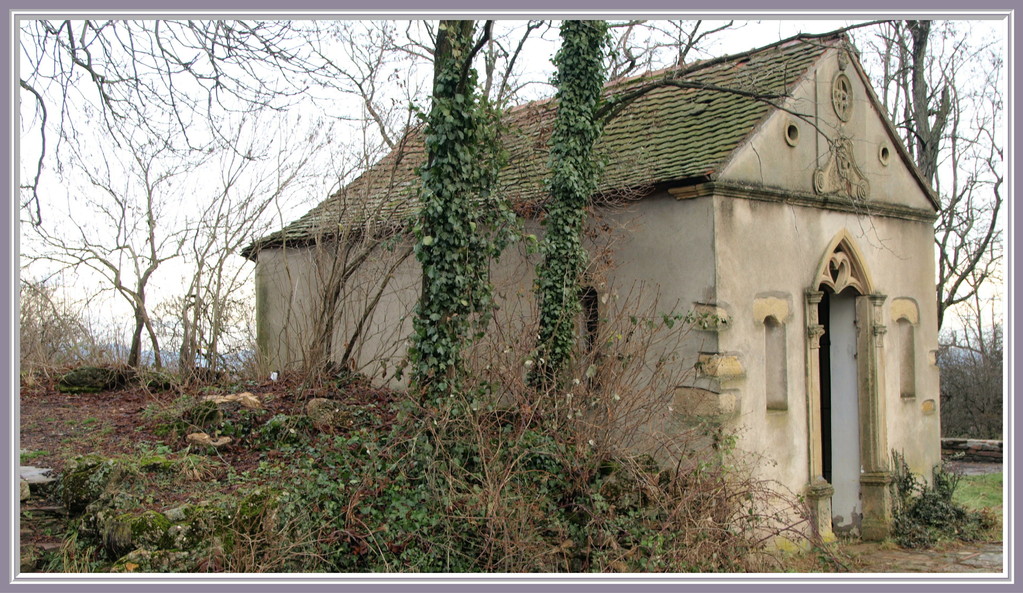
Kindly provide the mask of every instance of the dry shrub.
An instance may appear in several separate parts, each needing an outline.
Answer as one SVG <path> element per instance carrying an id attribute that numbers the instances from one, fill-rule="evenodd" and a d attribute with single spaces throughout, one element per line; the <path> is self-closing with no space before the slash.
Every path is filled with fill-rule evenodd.
<path id="1" fill-rule="evenodd" d="M 527 385 L 535 327 L 523 322 L 512 335 L 499 330 L 517 325 L 504 320 L 470 353 L 468 375 L 476 379 L 446 405 L 417 409 L 412 416 L 431 419 L 420 428 L 434 455 L 426 476 L 434 485 L 443 485 L 445 526 L 440 535 L 455 549 L 472 552 L 472 568 L 489 572 L 555 571 L 755 571 L 776 568 L 764 550 L 775 537 L 800 538 L 803 512 L 793 497 L 782 496 L 775 484 L 754 475 L 759 460 L 735 452 L 735 437 L 711 420 L 687 417 L 671 408 L 675 387 L 686 383 L 697 348 L 686 347 L 698 325 L 713 321 L 685 312 L 661 313 L 657 303 L 637 293 L 622 300 L 616 316 L 602 319 L 594 347 L 580 354 L 562 388 L 539 394 Z"/>
<path id="2" fill-rule="evenodd" d="M 70 300 L 53 287 L 41 282 L 21 279 L 19 299 L 19 343 L 21 371 L 28 374 L 41 373 L 49 375 L 73 365 L 90 364 L 96 365 L 117 362 L 103 347 L 85 318 L 83 306 Z"/>
<path id="3" fill-rule="evenodd" d="M 398 417 L 392 426 L 360 426 L 346 432 L 313 435 L 290 450 L 295 454 L 284 467 L 261 467 L 262 480 L 281 493 L 271 521 L 252 529 L 238 529 L 231 549 L 214 564 L 225 569 L 250 571 L 407 572 L 740 572 L 778 569 L 766 545 L 775 536 L 799 537 L 800 508 L 751 470 L 760 460 L 736 453 L 734 436 L 711 421 L 675 415 L 670 409 L 675 387 L 684 382 L 696 319 L 687 313 L 664 315 L 654 302 L 640 308 L 638 295 L 617 309 L 634 312 L 602 320 L 598 348 L 581 354 L 561 390 L 537 394 L 526 382 L 535 327 L 521 322 L 514 333 L 496 329 L 466 357 L 469 365 L 464 390 L 441 401 L 418 403 L 411 396 L 396 404 Z M 498 319 L 497 328 L 512 327 L 510 319 Z"/>

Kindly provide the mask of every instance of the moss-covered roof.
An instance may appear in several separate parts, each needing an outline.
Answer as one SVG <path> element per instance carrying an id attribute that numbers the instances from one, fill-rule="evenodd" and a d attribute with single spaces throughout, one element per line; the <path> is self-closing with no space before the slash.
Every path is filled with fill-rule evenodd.
<path id="1" fill-rule="evenodd" d="M 825 36 L 799 36 L 748 52 L 609 82 L 605 88 L 606 97 L 612 100 L 657 82 L 663 83 L 628 104 L 606 126 L 596 151 L 607 161 L 596 197 L 642 196 L 656 187 L 705 179 L 719 172 L 730 156 L 774 107 L 762 98 L 787 94 L 826 49 L 845 38 L 839 35 Z M 260 248 L 295 242 L 302 243 L 322 234 L 336 234 L 339 228 L 356 229 L 372 224 L 399 224 L 416 212 L 419 179 L 414 170 L 425 160 L 420 129 L 410 131 L 400 145 L 350 184 L 286 227 L 246 248 L 248 257 Z M 539 204 L 544 198 L 548 155 L 547 144 L 557 108 L 553 100 L 543 100 L 511 108 L 505 116 L 508 127 L 504 140 L 510 159 L 500 175 L 499 192 L 517 205 Z"/>

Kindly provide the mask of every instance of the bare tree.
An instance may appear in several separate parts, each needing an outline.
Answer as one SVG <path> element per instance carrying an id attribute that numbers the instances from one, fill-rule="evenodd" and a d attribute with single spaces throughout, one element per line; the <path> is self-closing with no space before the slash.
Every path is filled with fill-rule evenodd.
<path id="1" fill-rule="evenodd" d="M 79 361 L 84 356 L 92 336 L 77 304 L 72 302 L 52 284 L 42 280 L 29 280 L 22 278 L 20 284 L 19 307 L 19 355 L 22 369 L 48 369 Z"/>
<path id="2" fill-rule="evenodd" d="M 272 218 L 268 215 L 281 198 L 289 193 L 315 191 L 316 185 L 310 165 L 313 159 L 333 138 L 329 131 L 292 138 L 291 128 L 284 124 L 275 130 L 262 120 L 256 118 L 232 132 L 232 145 L 247 147 L 243 156 L 235 152 L 222 152 L 215 166 L 218 183 L 203 203 L 203 208 L 186 222 L 187 239 L 183 254 L 191 273 L 185 293 L 179 301 L 181 325 L 181 342 L 179 352 L 179 366 L 182 372 L 190 372 L 200 362 L 214 371 L 221 367 L 227 346 L 224 342 L 235 330 L 245 326 L 241 319 L 251 311 L 250 299 L 238 297 L 251 282 L 252 269 L 239 254 L 243 247 L 269 230 Z"/>
<path id="3" fill-rule="evenodd" d="M 66 268 L 87 268 L 104 278 L 108 286 L 124 299 L 132 311 L 133 325 L 128 362 L 129 366 L 140 366 L 144 333 L 148 338 L 156 366 L 162 366 L 159 340 L 150 315 L 150 305 L 147 294 L 153 276 L 164 263 L 180 255 L 185 236 L 170 223 L 171 215 L 169 202 L 178 188 L 173 182 L 186 171 L 184 164 L 163 159 L 168 147 L 144 140 L 133 143 L 130 151 L 120 151 L 100 146 L 97 153 L 90 153 L 89 162 L 78 162 L 75 167 L 86 178 L 81 187 L 76 187 L 69 199 L 69 216 L 55 224 L 34 226 L 35 236 L 45 248 L 37 252 L 23 254 L 28 260 L 45 260 Z M 83 200 L 88 208 L 82 209 L 74 203 Z"/>
<path id="4" fill-rule="evenodd" d="M 171 148 L 178 151 L 207 152 L 211 146 L 227 142 L 219 133 L 224 117 L 237 110 L 282 109 L 305 90 L 301 75 L 317 71 L 304 46 L 292 43 L 297 36 L 291 22 L 124 20 L 96 21 L 57 21 L 24 20 L 19 32 L 22 61 L 20 87 L 30 94 L 40 121 L 35 129 L 39 136 L 39 156 L 32 171 L 25 175 L 23 205 L 30 206 L 31 222 L 38 224 L 42 215 L 38 193 L 47 158 L 60 167 L 60 148 L 94 139 L 82 130 L 81 114 L 90 113 L 114 137 L 143 132 L 150 138 L 176 142 Z"/>
<path id="5" fill-rule="evenodd" d="M 614 37 L 614 49 L 608 65 L 608 79 L 612 80 L 641 72 L 669 66 L 681 66 L 687 63 L 691 54 L 704 55 L 713 36 L 734 26 L 734 21 L 710 24 L 702 20 L 669 20 L 663 21 L 631 20 L 610 24 Z"/>
<path id="6" fill-rule="evenodd" d="M 69 266 L 93 267 L 109 286 L 130 301 L 136 321 L 130 360 L 137 365 L 141 355 L 140 332 L 145 332 L 160 364 L 159 329 L 153 326 L 149 293 L 163 263 L 177 257 L 191 269 L 177 295 L 169 296 L 181 318 L 169 321 L 181 339 L 179 361 L 187 371 L 201 355 L 216 366 L 232 310 L 241 312 L 239 291 L 247 287 L 252 270 L 234 255 L 240 247 L 266 231 L 272 208 L 286 192 L 320 196 L 340 181 L 330 161 L 336 154 L 323 132 L 332 121 L 368 119 L 377 122 L 377 135 L 367 133 L 358 144 L 367 156 L 376 154 L 408 120 L 409 101 L 399 93 L 375 93 L 397 75 L 382 66 L 395 62 L 359 42 L 362 30 L 331 22 L 157 21 L 84 21 L 24 21 L 19 31 L 22 51 L 23 129 L 32 155 L 23 161 L 23 218 L 37 228 L 34 239 L 22 244 L 27 258 Z M 86 200 L 89 214 L 63 219 L 55 191 L 39 191 L 48 183 L 77 188 L 73 203 Z M 348 66 L 325 59 L 336 47 L 365 48 L 365 76 L 345 76 Z M 354 98 L 364 106 L 363 118 L 350 115 L 350 101 L 339 99 Z M 313 106 L 322 117 L 303 116 L 298 104 Z M 43 212 L 51 210 L 50 223 L 43 225 Z M 176 193 L 176 210 L 166 200 Z"/>
<path id="7" fill-rule="evenodd" d="M 868 63 L 878 70 L 873 79 L 888 113 L 910 150 L 918 167 L 940 197 L 942 209 L 935 226 L 938 257 L 937 299 L 939 328 L 950 308 L 970 300 L 992 277 L 1002 257 L 1000 218 L 1004 177 L 1002 140 L 998 131 L 1003 124 L 1003 64 L 996 44 L 973 37 L 969 26 L 950 22 L 894 21 L 881 24 L 873 36 L 865 35 L 861 42 L 868 50 Z"/>

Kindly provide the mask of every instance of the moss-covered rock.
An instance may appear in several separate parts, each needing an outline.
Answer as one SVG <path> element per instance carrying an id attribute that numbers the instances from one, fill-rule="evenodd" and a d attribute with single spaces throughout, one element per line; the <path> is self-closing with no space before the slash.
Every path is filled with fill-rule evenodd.
<path id="1" fill-rule="evenodd" d="M 67 393 L 92 393 L 106 391 L 119 388 L 125 385 L 134 377 L 134 373 L 126 367 L 94 367 L 89 366 L 78 368 L 67 373 L 60 378 L 57 385 L 59 391 Z"/>
<path id="2" fill-rule="evenodd" d="M 162 371 L 154 370 L 150 369 L 141 374 L 140 378 L 140 382 L 146 386 L 150 391 L 167 391 L 173 388 L 177 382 L 176 378 L 169 374 Z"/>
<path id="3" fill-rule="evenodd" d="M 231 527 L 235 530 L 243 533 L 254 534 L 273 527 L 277 515 L 279 491 L 268 489 L 258 489 L 244 496 L 236 505 Z"/>
<path id="4" fill-rule="evenodd" d="M 152 455 L 143 455 L 139 457 L 138 462 L 139 469 L 146 472 L 155 472 L 170 473 L 175 471 L 175 465 L 173 461 L 161 455 L 154 454 Z"/>
<path id="5" fill-rule="evenodd" d="M 226 530 L 231 521 L 231 514 L 222 505 L 214 504 L 202 504 L 200 505 L 187 505 L 165 511 L 164 516 L 172 523 L 167 530 L 170 547 L 178 549 L 191 549 L 203 544 L 210 538 L 218 535 Z"/>
<path id="6" fill-rule="evenodd" d="M 125 474 L 123 466 L 118 461 L 91 456 L 74 460 L 59 481 L 58 494 L 70 514 L 75 515 L 82 513 L 88 506 L 117 485 Z"/>
<path id="7" fill-rule="evenodd" d="M 79 535 L 84 541 L 99 543 L 106 552 L 108 557 L 116 558 L 140 546 L 137 541 L 138 536 L 149 542 L 160 538 L 152 536 L 151 519 L 134 512 L 126 511 L 106 505 L 108 500 L 94 502 L 83 517 L 80 523 Z"/>
<path id="8" fill-rule="evenodd" d="M 195 565 L 194 556 L 185 551 L 136 549 L 119 558 L 110 569 L 113 573 L 154 572 L 166 573 L 171 572 L 193 572 Z"/>
<path id="9" fill-rule="evenodd" d="M 169 547 L 170 541 L 168 530 L 171 526 L 170 522 L 162 513 L 150 510 L 129 519 L 131 530 L 132 545 L 136 547 L 157 548 Z"/>

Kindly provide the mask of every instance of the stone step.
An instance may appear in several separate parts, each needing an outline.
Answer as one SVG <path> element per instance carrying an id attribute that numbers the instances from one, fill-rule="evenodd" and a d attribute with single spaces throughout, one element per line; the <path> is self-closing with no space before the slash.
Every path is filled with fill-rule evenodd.
<path id="1" fill-rule="evenodd" d="M 20 466 L 19 473 L 22 479 L 29 483 L 30 485 L 47 484 L 55 481 L 57 479 L 52 475 L 53 470 L 49 468 L 43 468 L 32 466 Z"/>

